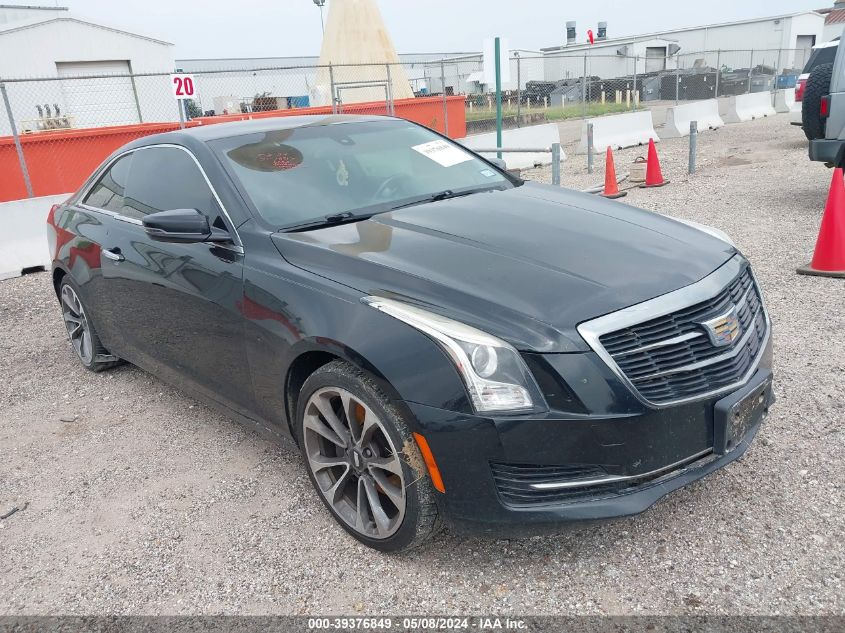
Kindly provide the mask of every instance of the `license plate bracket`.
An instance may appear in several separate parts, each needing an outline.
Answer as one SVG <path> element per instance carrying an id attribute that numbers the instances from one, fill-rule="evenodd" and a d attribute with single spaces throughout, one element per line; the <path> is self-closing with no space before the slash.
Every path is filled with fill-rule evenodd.
<path id="1" fill-rule="evenodd" d="M 736 449 L 742 442 L 750 429 L 758 423 L 767 413 L 772 403 L 772 375 L 770 371 L 760 370 L 750 383 L 740 390 L 718 401 L 714 407 L 714 453 L 720 455 L 726 454 Z"/>

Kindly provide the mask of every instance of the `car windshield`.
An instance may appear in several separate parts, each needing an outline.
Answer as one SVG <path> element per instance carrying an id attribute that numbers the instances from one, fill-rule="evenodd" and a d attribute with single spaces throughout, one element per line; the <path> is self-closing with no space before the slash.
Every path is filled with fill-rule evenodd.
<path id="1" fill-rule="evenodd" d="M 248 134 L 212 141 L 211 146 L 238 181 L 262 218 L 276 228 L 295 227 L 339 214 L 350 216 L 371 215 L 435 196 L 444 197 L 480 191 L 513 187 L 512 182 L 497 170 L 456 144 L 446 140 L 423 127 L 404 121 L 388 120 L 330 123 Z"/>

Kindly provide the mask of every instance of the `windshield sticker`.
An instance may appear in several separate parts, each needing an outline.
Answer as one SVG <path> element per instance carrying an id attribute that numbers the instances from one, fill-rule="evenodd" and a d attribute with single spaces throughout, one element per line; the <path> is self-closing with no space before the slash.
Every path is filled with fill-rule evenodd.
<path id="1" fill-rule="evenodd" d="M 486 176 L 484 177 L 491 178 L 493 177 L 497 174 L 492 170 L 488 169 L 484 169 L 480 171 L 481 175 Z"/>
<path id="2" fill-rule="evenodd" d="M 450 167 L 471 160 L 472 156 L 455 146 L 443 140 L 437 140 L 411 147 L 412 149 L 427 157 L 445 167 Z"/>

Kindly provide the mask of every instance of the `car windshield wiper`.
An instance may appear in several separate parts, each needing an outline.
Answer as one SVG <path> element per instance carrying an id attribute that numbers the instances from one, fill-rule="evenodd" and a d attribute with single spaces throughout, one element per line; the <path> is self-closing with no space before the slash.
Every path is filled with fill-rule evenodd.
<path id="1" fill-rule="evenodd" d="M 456 192 L 452 190 L 446 190 L 420 198 L 386 209 L 364 213 L 356 214 L 348 211 L 335 214 L 331 214 L 302 223 L 283 227 L 279 230 L 286 232 L 293 232 L 309 230 L 355 222 L 371 218 L 375 215 L 412 206 L 454 198 L 468 196 L 474 194 L 502 189 L 498 186 L 471 189 L 466 191 Z"/>
<path id="2" fill-rule="evenodd" d="M 372 217 L 372 213 L 356 214 L 348 211 L 334 214 L 331 214 L 303 223 L 284 227 L 282 230 L 286 232 L 294 232 L 338 225 L 363 220 Z"/>
<path id="3" fill-rule="evenodd" d="M 478 193 L 500 189 L 497 187 L 486 187 L 484 188 L 472 189 L 467 191 L 457 192 L 450 190 L 446 190 L 433 194 L 405 203 L 390 208 L 391 211 L 405 208 L 417 205 L 440 201 L 455 198 L 467 196 Z"/>

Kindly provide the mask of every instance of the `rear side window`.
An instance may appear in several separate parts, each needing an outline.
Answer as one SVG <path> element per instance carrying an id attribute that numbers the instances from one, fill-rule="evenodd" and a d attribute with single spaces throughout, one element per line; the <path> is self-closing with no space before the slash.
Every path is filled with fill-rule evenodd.
<path id="1" fill-rule="evenodd" d="M 133 155 L 130 153 L 117 160 L 103 175 L 85 198 L 83 204 L 96 208 L 108 210 L 119 214 L 123 206 L 125 190 Z"/>
<path id="2" fill-rule="evenodd" d="M 814 50 L 803 71 L 803 74 L 809 74 L 818 66 L 823 64 L 834 63 L 838 46 L 830 46 L 826 47 L 820 48 Z"/>
<path id="3" fill-rule="evenodd" d="M 127 185 L 121 214 L 139 220 L 148 214 L 164 211 L 180 209 L 197 209 L 208 217 L 211 224 L 226 229 L 220 217 L 220 210 L 210 188 L 196 163 L 186 151 L 173 147 L 154 147 L 136 151 Z"/>

